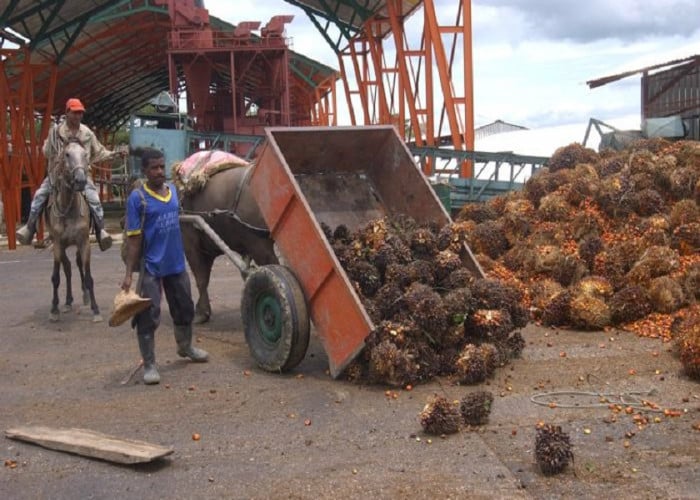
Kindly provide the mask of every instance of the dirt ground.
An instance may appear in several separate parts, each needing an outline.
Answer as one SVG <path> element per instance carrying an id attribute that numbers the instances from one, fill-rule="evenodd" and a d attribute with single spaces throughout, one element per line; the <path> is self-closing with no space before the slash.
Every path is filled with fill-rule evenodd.
<path id="1" fill-rule="evenodd" d="M 346 498 L 700 498 L 700 417 L 700 385 L 684 376 L 669 344 L 623 332 L 576 332 L 528 326 L 523 333 L 527 343 L 522 358 L 502 369 L 486 384 L 461 388 L 443 380 L 409 389 L 355 385 L 330 378 L 322 345 L 314 335 L 307 357 L 292 374 L 265 373 L 255 366 L 243 337 L 239 309 L 242 281 L 234 266 L 221 257 L 215 266 L 211 288 L 214 316 L 210 323 L 195 329 L 197 343 L 211 354 L 210 363 L 195 365 L 177 358 L 168 314 L 157 334 L 157 356 L 163 381 L 157 386 L 143 386 L 140 371 L 127 385 L 120 384 L 140 359 L 135 336 L 127 324 L 111 329 L 106 322 L 123 273 L 118 247 L 102 253 L 93 245 L 93 268 L 97 297 L 106 321 L 94 324 L 88 307 L 75 308 L 56 323 L 49 323 L 51 252 L 26 248 L 10 251 L 0 248 L 2 334 L 0 345 L 0 425 L 4 430 L 24 424 L 83 428 L 174 447 L 174 455 L 148 465 L 121 466 L 3 438 L 0 449 L 0 498 L 176 498 L 291 499 Z M 443 438 L 424 435 L 416 416 L 434 392 L 457 400 L 473 390 L 491 390 L 496 398 L 488 425 Z M 540 421 L 557 424 L 572 437 L 575 465 L 556 477 L 541 475 L 534 461 L 535 424 Z M 647 406 L 641 412 L 634 404 L 642 399 L 658 404 L 658 412 Z M 600 395 L 620 404 L 622 411 L 611 411 Z M 680 410 L 680 416 L 665 416 L 663 409 Z"/>

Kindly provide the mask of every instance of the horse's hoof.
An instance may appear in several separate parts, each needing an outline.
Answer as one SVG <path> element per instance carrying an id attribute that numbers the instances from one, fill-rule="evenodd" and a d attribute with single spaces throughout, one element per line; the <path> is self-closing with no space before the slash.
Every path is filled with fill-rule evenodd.
<path id="1" fill-rule="evenodd" d="M 211 316 L 202 314 L 196 313 L 193 320 L 193 324 L 203 324 L 209 322 Z"/>
<path id="2" fill-rule="evenodd" d="M 103 319 L 101 315 L 99 314 L 97 314 L 93 316 L 92 322 L 94 323 L 98 323 L 103 321 Z"/>
<path id="3" fill-rule="evenodd" d="M 72 305 L 68 304 L 66 304 L 62 306 L 62 312 L 67 313 L 73 312 L 72 311 Z"/>
<path id="4" fill-rule="evenodd" d="M 59 313 L 55 313 L 51 312 L 49 316 L 49 321 L 54 322 L 58 322 L 60 318 L 60 314 Z"/>

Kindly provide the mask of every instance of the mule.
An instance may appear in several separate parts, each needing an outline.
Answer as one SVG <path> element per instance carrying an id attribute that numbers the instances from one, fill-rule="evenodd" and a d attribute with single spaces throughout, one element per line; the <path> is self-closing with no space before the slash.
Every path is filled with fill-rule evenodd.
<path id="1" fill-rule="evenodd" d="M 71 263 L 66 253 L 67 247 L 76 246 L 76 264 L 80 274 L 84 305 L 90 304 L 93 315 L 93 322 L 101 322 L 102 318 L 94 295 L 94 283 L 91 272 L 90 261 L 91 252 L 89 238 L 91 228 L 90 211 L 83 192 L 88 180 L 88 164 L 86 151 L 81 143 L 76 140 L 66 141 L 56 156 L 49 159 L 49 172 L 52 182 L 52 189 L 45 215 L 48 232 L 53 244 L 54 265 L 51 279 L 53 286 L 53 298 L 49 319 L 57 322 L 60 316 L 59 301 L 60 270 L 62 265 L 66 282 L 64 312 L 71 312 L 73 303 Z"/>
<path id="2" fill-rule="evenodd" d="M 203 188 L 189 193 L 181 193 L 180 202 L 183 213 L 202 216 L 205 220 L 230 249 L 239 254 L 246 260 L 252 259 L 257 266 L 279 263 L 270 234 L 258 205 L 247 186 L 252 164 L 219 171 L 212 176 Z M 205 323 L 211 319 L 211 307 L 208 289 L 211 273 L 215 259 L 224 252 L 203 232 L 190 223 L 182 222 L 181 227 L 186 258 L 194 276 L 199 296 L 195 306 L 195 323 Z"/>

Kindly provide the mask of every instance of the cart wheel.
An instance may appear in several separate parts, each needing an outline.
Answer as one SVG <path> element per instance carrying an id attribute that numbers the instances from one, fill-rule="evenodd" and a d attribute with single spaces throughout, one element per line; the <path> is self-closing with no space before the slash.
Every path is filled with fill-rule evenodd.
<path id="1" fill-rule="evenodd" d="M 308 348 L 310 327 L 308 314 L 303 292 L 297 280 L 290 270 L 280 265 L 268 265 L 253 269 L 245 282 L 241 306 L 242 317 L 246 340 L 253 357 L 261 368 L 269 371 L 282 372 L 290 370 L 302 361 Z"/>

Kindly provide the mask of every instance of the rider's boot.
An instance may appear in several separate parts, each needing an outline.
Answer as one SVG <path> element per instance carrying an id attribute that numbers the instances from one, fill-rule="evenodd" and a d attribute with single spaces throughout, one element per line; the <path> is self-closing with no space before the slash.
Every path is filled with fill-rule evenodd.
<path id="1" fill-rule="evenodd" d="M 143 378 L 144 384 L 149 385 L 158 384 L 160 381 L 160 376 L 157 370 L 155 359 L 155 338 L 154 333 L 150 333 L 146 334 L 137 334 L 139 347 L 143 360 Z"/>
<path id="2" fill-rule="evenodd" d="M 192 346 L 192 324 L 187 325 L 175 325 L 174 332 L 178 348 L 176 353 L 181 357 L 186 357 L 195 362 L 204 362 L 208 361 L 208 353 L 204 350 Z"/>
<path id="3" fill-rule="evenodd" d="M 30 214 L 26 224 L 16 231 L 16 238 L 19 243 L 23 245 L 29 245 L 31 244 L 37 229 L 38 215 L 30 212 Z"/>
<path id="4" fill-rule="evenodd" d="M 110 234 L 104 229 L 104 220 L 96 216 L 94 218 L 95 234 L 99 247 L 102 251 L 106 251 L 108 249 L 112 246 L 112 238 Z"/>

